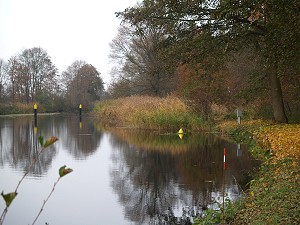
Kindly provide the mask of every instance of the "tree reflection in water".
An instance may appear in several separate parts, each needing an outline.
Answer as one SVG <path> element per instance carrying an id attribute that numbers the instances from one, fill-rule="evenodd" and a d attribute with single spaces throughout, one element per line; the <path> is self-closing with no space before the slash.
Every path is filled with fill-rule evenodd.
<path id="1" fill-rule="evenodd" d="M 12 167 L 24 172 L 27 171 L 32 161 L 37 155 L 39 148 L 38 139 L 38 135 L 37 130 L 34 129 L 33 120 L 29 117 L 25 119 L 22 117 L 12 118 L 6 119 L 0 123 L 0 150 L 1 148 L 0 156 L 1 154 L 0 166 L 7 164 Z M 56 150 L 55 146 L 50 146 L 39 158 L 30 173 L 36 176 L 40 176 L 46 172 L 56 154 Z"/>
<path id="2" fill-rule="evenodd" d="M 186 224 L 190 217 L 195 216 L 207 207 L 216 208 L 218 202 L 222 196 L 223 166 L 223 147 L 228 149 L 227 160 L 228 170 L 226 170 L 226 193 L 230 199 L 235 199 L 239 194 L 238 182 L 243 188 L 247 181 L 247 175 L 257 163 L 248 156 L 245 146 L 241 146 L 240 151 L 236 151 L 237 145 L 224 140 L 212 135 L 184 135 L 182 140 L 176 135 L 160 135 L 156 133 L 144 132 L 136 132 L 119 129 L 111 130 L 112 134 L 103 136 L 103 132 L 96 130 L 92 120 L 84 116 L 80 127 L 79 117 L 61 116 L 38 116 L 37 132 L 33 127 L 33 116 L 26 117 L 6 118 L 0 120 L 0 168 L 11 167 L 13 171 L 22 172 L 26 171 L 32 160 L 36 157 L 38 146 L 37 138 L 41 135 L 47 138 L 51 136 L 59 137 L 59 141 L 44 152 L 30 175 L 34 177 L 46 175 L 52 164 L 58 161 L 57 156 L 62 152 L 68 152 L 72 159 L 77 162 L 82 161 L 86 163 L 98 159 L 91 157 L 101 148 L 98 156 L 105 157 L 111 153 L 111 162 L 106 165 L 96 166 L 92 171 L 98 173 L 97 169 L 102 168 L 105 172 L 106 166 L 110 166 L 110 175 L 112 189 L 117 194 L 119 201 L 124 208 L 126 218 L 136 224 Z M 110 145 L 100 145 L 102 137 L 110 138 Z M 92 186 L 97 184 L 92 175 L 88 174 L 87 179 Z M 101 177 L 101 185 L 105 187 L 105 177 Z M 78 174 L 78 180 L 73 181 L 73 188 L 81 178 Z M 102 188 L 104 192 L 110 194 L 110 189 Z M 86 165 L 94 168 L 93 163 Z M 105 146 L 105 150 L 100 147 Z M 123 219 L 123 215 L 119 216 Z"/>
<path id="3" fill-rule="evenodd" d="M 180 140 L 177 135 L 162 135 L 151 133 L 136 132 L 116 129 L 111 137 L 111 143 L 115 149 L 112 155 L 113 168 L 111 168 L 112 186 L 124 208 L 126 217 L 138 224 L 189 224 L 190 218 L 202 213 L 205 208 L 217 208 L 222 196 L 223 168 L 223 148 L 232 149 L 227 157 L 228 159 L 228 169 L 226 172 L 226 184 L 225 189 L 228 196 L 232 201 L 238 197 L 240 189 L 235 180 L 240 184 L 244 185 L 247 179 L 246 175 L 257 163 L 248 156 L 247 151 L 243 148 L 243 156 L 236 156 L 236 144 L 228 142 L 218 137 L 211 135 L 195 135 L 185 136 L 184 140 Z"/>
<path id="4" fill-rule="evenodd" d="M 102 133 L 97 131 L 90 119 L 84 117 L 83 125 L 80 129 L 79 124 L 79 120 L 70 115 L 63 116 L 60 115 L 56 116 L 39 116 L 36 129 L 34 126 L 33 116 L 19 117 L 11 118 L 7 117 L 4 119 L 0 120 L 0 167 L 2 167 L 6 164 L 14 168 L 18 171 L 27 171 L 32 161 L 36 156 L 39 148 L 38 137 L 42 136 L 46 138 L 53 136 L 59 137 L 59 142 L 56 144 L 51 146 L 41 154 L 36 164 L 29 174 L 30 174 L 36 177 L 46 174 L 54 159 L 60 146 L 62 146 L 76 159 L 83 159 L 93 154 L 97 149 L 101 140 Z"/>

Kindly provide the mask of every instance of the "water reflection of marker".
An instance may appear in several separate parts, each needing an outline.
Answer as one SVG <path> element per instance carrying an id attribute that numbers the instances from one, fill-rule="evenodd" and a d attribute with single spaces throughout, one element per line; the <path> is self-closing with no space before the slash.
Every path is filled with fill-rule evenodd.
<path id="1" fill-rule="evenodd" d="M 241 149 L 241 145 L 239 142 L 237 145 L 237 157 L 241 157 L 242 154 Z"/>
<path id="2" fill-rule="evenodd" d="M 222 196 L 223 200 L 222 205 L 222 224 L 224 224 L 225 212 L 225 179 L 226 173 L 225 175 L 226 165 L 226 148 L 224 148 L 223 155 L 223 177 L 222 192 Z"/>
<path id="3" fill-rule="evenodd" d="M 226 148 L 224 148 L 223 161 L 223 168 L 225 171 L 226 167 Z"/>

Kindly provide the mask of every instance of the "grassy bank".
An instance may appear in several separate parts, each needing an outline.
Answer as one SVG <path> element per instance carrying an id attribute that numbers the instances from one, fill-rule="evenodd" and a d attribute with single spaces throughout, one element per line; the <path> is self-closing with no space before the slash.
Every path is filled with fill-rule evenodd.
<path id="1" fill-rule="evenodd" d="M 112 100 L 108 100 L 97 104 L 94 109 L 94 114 L 96 118 L 107 124 L 114 126 L 148 129 L 159 129 L 171 131 L 178 131 L 180 127 L 186 130 L 197 130 L 207 128 L 207 124 L 201 115 L 198 115 L 188 108 L 184 102 L 178 98 L 170 96 L 165 98 L 152 97 L 148 96 L 133 96 L 130 97 Z"/>
<path id="2" fill-rule="evenodd" d="M 233 204 L 228 210 L 227 219 L 228 223 L 237 225 L 246 224 L 260 225 L 261 224 L 300 224 L 300 212 L 299 208 L 300 192 L 300 125 L 277 125 L 261 121 L 250 121 L 238 126 L 235 122 L 230 122 L 224 123 L 218 126 L 219 129 L 234 136 L 236 138 L 251 145 L 251 150 L 254 156 L 260 158 L 263 162 L 259 172 L 251 183 L 249 194 L 237 204 Z"/>
<path id="3" fill-rule="evenodd" d="M 0 115 L 21 114 L 32 114 L 33 112 L 33 104 L 15 103 L 8 103 L 6 104 L 0 104 Z M 38 105 L 38 111 L 41 112 L 45 112 L 45 111 L 44 107 L 39 104 Z"/>

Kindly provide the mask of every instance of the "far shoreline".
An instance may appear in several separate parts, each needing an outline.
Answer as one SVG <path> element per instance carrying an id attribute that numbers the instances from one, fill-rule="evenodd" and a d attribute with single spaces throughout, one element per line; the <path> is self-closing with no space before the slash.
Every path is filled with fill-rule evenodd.
<path id="1" fill-rule="evenodd" d="M 0 115 L 0 119 L 2 117 L 14 117 L 29 116 L 34 116 L 34 113 L 29 113 L 27 114 L 12 114 Z M 50 115 L 57 115 L 62 114 L 58 112 L 56 113 L 38 113 L 37 116 Z"/>

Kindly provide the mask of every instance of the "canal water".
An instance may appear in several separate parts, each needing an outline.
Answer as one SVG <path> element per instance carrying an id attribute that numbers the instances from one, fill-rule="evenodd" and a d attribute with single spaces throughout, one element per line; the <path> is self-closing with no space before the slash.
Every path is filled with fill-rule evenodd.
<path id="1" fill-rule="evenodd" d="M 13 117 L 0 117 L 0 191 L 6 193 L 13 192 L 24 174 L 29 168 L 40 148 L 38 139 L 40 135 L 46 139 L 55 135 L 59 140 L 41 154 L 35 165 L 22 182 L 18 190 L 18 194 L 10 206 L 7 213 L 3 224 L 10 225 L 26 225 L 32 223 L 42 207 L 44 201 L 50 193 L 59 176 L 58 171 L 60 167 L 64 165 L 73 169 L 72 173 L 62 177 L 56 185 L 53 193 L 46 203 L 36 224 L 60 225 L 64 224 L 81 225 L 97 225 L 101 224 L 120 225 L 151 224 L 175 224 L 171 221 L 185 221 L 208 208 L 217 208 L 222 205 L 223 192 L 226 199 L 234 200 L 240 196 L 249 179 L 249 175 L 258 163 L 250 158 L 246 147 L 211 134 L 186 134 L 180 137 L 176 134 L 137 131 L 126 129 L 113 129 L 107 130 L 100 125 L 94 123 L 93 118 L 83 117 L 80 123 L 79 117 L 67 115 L 54 115 L 50 116 L 39 116 L 36 125 L 32 116 Z M 223 148 L 227 148 L 226 159 L 226 171 L 223 167 Z M 0 214 L 5 209 L 5 202 L 0 198 Z"/>

